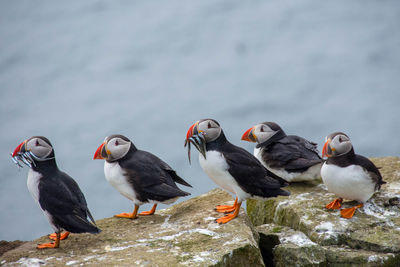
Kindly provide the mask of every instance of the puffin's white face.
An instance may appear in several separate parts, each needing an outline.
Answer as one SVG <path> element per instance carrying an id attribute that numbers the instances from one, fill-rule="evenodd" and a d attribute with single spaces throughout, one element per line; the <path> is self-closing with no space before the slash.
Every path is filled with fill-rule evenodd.
<path id="1" fill-rule="evenodd" d="M 217 121 L 210 119 L 203 119 L 194 123 L 188 130 L 186 135 L 185 146 L 188 146 L 188 154 L 189 162 L 191 161 L 190 158 L 191 144 L 193 144 L 206 159 L 206 144 L 215 140 L 222 134 L 222 130 Z"/>
<path id="2" fill-rule="evenodd" d="M 120 159 L 125 156 L 128 152 L 131 146 L 131 142 L 123 139 L 120 137 L 114 137 L 107 141 L 105 147 L 106 154 L 108 155 L 109 160 L 116 160 Z"/>
<path id="3" fill-rule="evenodd" d="M 253 127 L 252 133 L 258 143 L 262 143 L 266 141 L 276 134 L 277 131 L 272 130 L 268 125 L 262 124 L 257 124 L 257 125 Z"/>
<path id="4" fill-rule="evenodd" d="M 338 134 L 332 138 L 332 141 L 330 142 L 330 146 L 334 155 L 341 155 L 346 153 L 350 151 L 352 147 L 352 146 L 351 142 L 348 136 L 342 134 Z"/>
<path id="5" fill-rule="evenodd" d="M 206 120 L 201 120 L 198 122 L 197 129 L 198 133 L 203 133 L 204 139 L 205 137 L 206 142 L 210 142 L 216 140 L 219 136 L 221 133 L 221 128 L 214 120 L 208 119 L 204 119 Z"/>
<path id="6" fill-rule="evenodd" d="M 352 148 L 352 144 L 349 137 L 346 134 L 338 132 L 339 133 L 334 133 L 326 137 L 326 142 L 325 142 L 322 154 L 323 156 L 332 157 L 339 156 L 348 153 Z"/>
<path id="7" fill-rule="evenodd" d="M 14 162 L 18 167 L 22 167 L 21 162 L 31 168 L 36 165 L 37 162 L 46 161 L 54 159 L 54 153 L 53 148 L 50 142 L 46 137 L 40 136 L 34 136 L 19 144 L 11 155 Z"/>
<path id="8" fill-rule="evenodd" d="M 33 137 L 29 139 L 28 139 L 25 144 L 25 150 L 30 152 L 34 154 L 37 158 L 42 159 L 46 159 L 51 153 L 53 149 L 52 146 L 40 137 Z"/>
<path id="9" fill-rule="evenodd" d="M 103 143 L 99 146 L 94 155 L 94 159 L 105 159 L 110 162 L 118 160 L 122 158 L 128 153 L 130 149 L 132 144 L 130 140 L 124 136 L 122 135 L 113 135 L 106 137 Z"/>
<path id="10" fill-rule="evenodd" d="M 256 142 L 259 144 L 261 144 L 269 140 L 274 136 L 277 136 L 278 133 L 281 138 L 285 134 L 278 124 L 277 124 L 273 122 L 263 122 L 265 123 L 260 123 L 247 130 L 242 136 L 241 140 L 252 142 Z"/>

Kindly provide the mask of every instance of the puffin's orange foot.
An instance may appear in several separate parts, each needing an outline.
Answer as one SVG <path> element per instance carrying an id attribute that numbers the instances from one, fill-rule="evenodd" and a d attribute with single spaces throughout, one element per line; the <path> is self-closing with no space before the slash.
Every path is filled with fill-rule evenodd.
<path id="1" fill-rule="evenodd" d="M 237 204 L 238 199 L 236 196 L 236 198 L 233 205 L 232 206 L 228 205 L 219 205 L 215 207 L 215 211 L 223 213 L 229 213 L 235 211 Z"/>
<path id="2" fill-rule="evenodd" d="M 226 215 L 225 216 L 218 219 L 216 219 L 216 222 L 220 224 L 224 224 L 228 222 L 237 217 L 237 215 L 235 212 L 234 214 L 230 214 Z"/>
<path id="3" fill-rule="evenodd" d="M 71 232 L 65 232 L 60 235 L 60 240 L 64 240 L 67 239 L 70 233 Z M 50 238 L 48 239 L 55 240 L 56 240 L 57 236 L 56 233 L 53 233 L 48 236 Z"/>
<path id="4" fill-rule="evenodd" d="M 153 211 L 149 210 L 151 211 L 144 211 L 140 213 L 138 214 L 142 216 L 153 215 L 154 213 L 154 211 Z"/>
<path id="5" fill-rule="evenodd" d="M 157 206 L 157 204 L 154 204 L 151 210 L 149 211 L 144 211 L 139 214 L 139 215 L 143 216 L 152 215 L 154 214 Z"/>
<path id="6" fill-rule="evenodd" d="M 121 218 L 136 219 L 137 217 L 137 215 L 133 213 L 122 213 L 114 215 L 114 217 Z"/>
<path id="7" fill-rule="evenodd" d="M 51 242 L 53 243 L 48 243 L 38 244 L 37 247 L 38 249 L 53 248 L 58 248 L 59 246 L 59 241 L 57 245 L 57 242 Z"/>
<path id="8" fill-rule="evenodd" d="M 229 213 L 234 211 L 235 210 L 235 206 L 233 205 L 234 206 L 224 205 L 219 205 L 217 206 L 216 206 L 214 210 L 221 213 Z"/>
<path id="9" fill-rule="evenodd" d="M 341 207 L 341 206 L 343 199 L 339 198 L 340 199 L 336 199 L 330 203 L 326 205 L 326 208 L 329 209 L 340 209 Z"/>
<path id="10" fill-rule="evenodd" d="M 234 205 L 235 207 L 234 213 L 226 215 L 225 216 L 218 219 L 216 219 L 216 222 L 220 224 L 223 224 L 228 222 L 237 217 L 239 213 L 241 205 L 241 202 L 237 203 L 236 200 Z"/>
<path id="11" fill-rule="evenodd" d="M 363 207 L 363 204 L 359 204 L 359 205 L 349 208 L 343 209 L 340 211 L 342 217 L 348 219 L 352 218 L 356 210 L 357 209 Z"/>

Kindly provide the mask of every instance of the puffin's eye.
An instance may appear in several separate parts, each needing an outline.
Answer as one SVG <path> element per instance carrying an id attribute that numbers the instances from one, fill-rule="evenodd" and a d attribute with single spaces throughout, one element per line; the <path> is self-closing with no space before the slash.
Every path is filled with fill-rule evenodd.
<path id="1" fill-rule="evenodd" d="M 208 122 L 208 128 L 211 128 L 212 127 L 210 122 Z"/>
<path id="2" fill-rule="evenodd" d="M 340 138 L 339 136 L 339 142 L 341 143 L 343 141 L 341 136 Z"/>
<path id="3" fill-rule="evenodd" d="M 120 145 L 119 144 L 118 140 L 116 140 L 115 143 L 116 146 Z"/>
<path id="4" fill-rule="evenodd" d="M 262 127 L 261 126 L 260 132 L 264 132 L 264 128 Z"/>
<path id="5" fill-rule="evenodd" d="M 35 146 L 39 146 L 39 141 L 37 140 L 36 139 Z"/>

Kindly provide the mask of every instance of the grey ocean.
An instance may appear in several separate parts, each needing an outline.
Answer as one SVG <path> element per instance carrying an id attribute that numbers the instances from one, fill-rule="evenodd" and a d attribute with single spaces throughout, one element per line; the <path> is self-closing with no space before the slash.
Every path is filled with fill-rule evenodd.
<path id="1" fill-rule="evenodd" d="M 197 160 L 198 152 L 192 151 L 192 165 L 188 164 L 187 153 L 183 146 L 187 129 L 198 119 L 211 117 L 219 121 L 230 141 L 251 151 L 254 145 L 240 140 L 242 133 L 259 121 L 277 121 L 288 134 L 296 134 L 318 143 L 320 148 L 326 135 L 337 130 L 346 132 L 352 139 L 356 152 L 370 157 L 400 154 L 400 30 L 400 1 L 238 1 L 97 1 L 0 1 L 0 6 L 0 171 L 0 240 L 29 240 L 51 232 L 51 228 L 40 210 L 33 201 L 26 187 L 27 167 L 19 171 L 8 156 L 19 143 L 33 135 L 45 135 L 54 145 L 58 165 L 78 182 L 96 219 L 132 210 L 133 205 L 108 184 L 103 175 L 103 162 L 92 160 L 94 152 L 108 134 L 121 133 L 132 139 L 137 147 L 152 152 L 167 162 L 192 185 L 192 189 L 181 187 L 196 196 L 217 186 L 202 172 Z"/>

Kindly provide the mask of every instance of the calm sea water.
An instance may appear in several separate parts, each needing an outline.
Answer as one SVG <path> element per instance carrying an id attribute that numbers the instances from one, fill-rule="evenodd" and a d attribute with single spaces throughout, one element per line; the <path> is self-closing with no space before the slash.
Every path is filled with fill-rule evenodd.
<path id="1" fill-rule="evenodd" d="M 85 195 L 93 215 L 97 219 L 132 210 L 133 205 L 106 182 L 103 172 L 103 162 L 91 160 L 95 151 L 108 134 L 121 133 L 130 138 L 138 148 L 150 151 L 166 161 L 194 187 L 188 190 L 195 196 L 216 187 L 202 171 L 197 160 L 190 167 L 183 144 L 186 132 L 191 124 L 200 118 L 210 117 L 219 121 L 230 141 L 252 151 L 253 145 L 240 140 L 242 133 L 256 123 L 268 120 L 278 122 L 288 134 L 297 134 L 322 145 L 325 135 L 338 130 L 348 133 L 358 153 L 372 157 L 378 156 L 399 155 L 400 75 L 400 1 L 394 1 L 211 1 L 95 1 L 0 1 L 0 128 L 0 239 L 12 240 L 16 239 L 29 240 L 51 232 L 51 228 L 31 197 L 26 187 L 27 169 L 17 170 L 8 155 L 19 143 L 33 135 L 44 135 L 53 142 L 59 167 L 76 179 Z M 196 159 L 198 153 L 194 151 L 192 157 Z"/>

